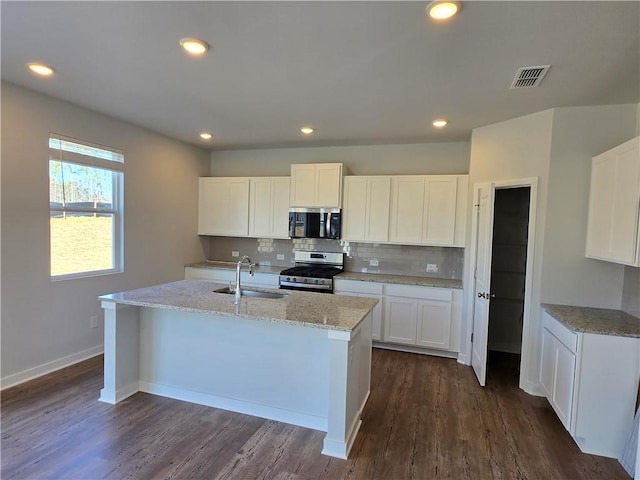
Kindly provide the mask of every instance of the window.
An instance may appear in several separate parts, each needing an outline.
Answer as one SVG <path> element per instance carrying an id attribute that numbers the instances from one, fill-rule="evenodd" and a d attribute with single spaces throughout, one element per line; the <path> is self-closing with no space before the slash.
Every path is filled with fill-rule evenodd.
<path id="1" fill-rule="evenodd" d="M 58 280 L 111 273 L 123 272 L 123 210 L 124 154 L 119 151 L 52 134 L 49 140 L 50 246 L 50 272 L 52 280 Z"/>

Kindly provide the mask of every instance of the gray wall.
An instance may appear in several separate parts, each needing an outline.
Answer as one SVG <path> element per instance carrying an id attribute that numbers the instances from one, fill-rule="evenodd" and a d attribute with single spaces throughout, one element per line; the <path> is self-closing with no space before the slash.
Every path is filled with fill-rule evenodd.
<path id="1" fill-rule="evenodd" d="M 429 174 L 467 174 L 469 166 L 469 154 L 470 144 L 465 142 L 445 143 L 414 144 L 300 148 L 215 151 L 211 153 L 211 176 L 262 176 L 277 175 L 288 176 L 290 172 L 290 165 L 294 163 L 343 163 L 350 175 Z"/>
<path id="2" fill-rule="evenodd" d="M 183 264 L 204 259 L 203 247 L 196 234 L 198 177 L 207 175 L 209 170 L 209 151 L 195 148 L 68 103 L 2 82 L 2 133 L 1 210 L 2 244 L 1 248 L 2 340 L 1 374 L 3 386 L 49 371 L 101 352 L 103 341 L 102 321 L 99 328 L 90 329 L 90 316 L 102 317 L 97 297 L 102 294 L 130 289 L 184 278 Z M 100 144 L 121 148 L 125 153 L 125 273 L 51 283 L 49 275 L 48 139 L 50 131 Z"/>

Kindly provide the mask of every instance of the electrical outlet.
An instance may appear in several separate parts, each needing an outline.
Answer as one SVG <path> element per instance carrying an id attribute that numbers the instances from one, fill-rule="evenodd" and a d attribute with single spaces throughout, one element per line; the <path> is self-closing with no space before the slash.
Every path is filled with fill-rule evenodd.
<path id="1" fill-rule="evenodd" d="M 361 269 L 361 273 L 367 273 L 368 271 L 369 270 L 365 267 L 364 267 L 362 268 Z"/>
<path id="2" fill-rule="evenodd" d="M 284 254 L 277 254 L 277 260 L 284 260 L 285 256 Z"/>
<path id="3" fill-rule="evenodd" d="M 96 315 L 94 315 L 90 317 L 90 324 L 91 328 L 97 328 L 98 324 L 98 320 Z"/>
<path id="4" fill-rule="evenodd" d="M 429 273 L 436 273 L 439 271 L 438 266 L 437 264 L 427 264 L 426 268 L 426 272 Z"/>
<path id="5" fill-rule="evenodd" d="M 377 259 L 370 259 L 369 263 L 371 267 L 372 266 L 376 266 L 375 267 L 379 266 L 379 260 Z"/>
<path id="6" fill-rule="evenodd" d="M 231 253 L 232 257 L 239 257 L 239 251 L 232 251 Z"/>

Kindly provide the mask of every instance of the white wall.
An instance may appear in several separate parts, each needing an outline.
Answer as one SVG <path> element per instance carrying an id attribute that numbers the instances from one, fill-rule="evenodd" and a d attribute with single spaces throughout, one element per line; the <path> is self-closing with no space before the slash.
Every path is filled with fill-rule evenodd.
<path id="1" fill-rule="evenodd" d="M 625 105 L 559 108 L 554 110 L 553 131 L 549 177 L 549 187 L 544 244 L 544 254 L 541 291 L 541 302 L 620 309 L 623 288 L 624 266 L 612 263 L 589 259 L 585 255 L 591 164 L 592 157 L 628 140 L 635 136 L 636 104 Z"/>
<path id="2" fill-rule="evenodd" d="M 533 282 L 531 318 L 537 317 L 540 300 L 541 271 L 550 156 L 551 147 L 553 110 L 548 110 L 476 129 L 472 133 L 470 164 L 470 187 L 473 194 L 473 184 L 538 177 L 536 220 L 536 235 L 534 241 L 534 251 Z M 467 321 L 462 330 L 461 353 L 460 361 L 470 363 L 470 335 L 472 324 L 470 305 L 465 301 L 464 317 Z M 469 247 L 465 252 L 465 294 L 474 287 L 469 269 L 471 261 Z M 471 241 L 471 227 L 472 215 L 469 215 L 467 226 L 467 247 Z M 537 354 L 537 343 L 533 342 L 530 346 L 533 359 Z M 469 212 L 475 212 L 473 195 L 471 193 Z M 535 378 L 536 374 L 526 373 L 525 378 Z M 526 390 L 531 391 L 535 387 L 531 387 Z"/>
<path id="3" fill-rule="evenodd" d="M 466 142 L 446 143 L 382 145 L 272 149 L 214 151 L 211 155 L 211 175 L 218 176 L 288 176 L 290 172 L 290 165 L 294 163 L 343 163 L 348 169 L 350 175 L 429 174 L 467 174 L 469 166 L 469 154 L 470 144 Z"/>
<path id="4" fill-rule="evenodd" d="M 197 233 L 197 201 L 198 177 L 209 173 L 209 152 L 167 138 L 62 101 L 38 94 L 10 84 L 2 83 L 2 121 L 1 220 L 2 234 L 1 255 L 2 331 L 1 374 L 3 387 L 101 352 L 103 339 L 103 327 L 90 329 L 90 315 L 102 316 L 97 297 L 103 294 L 184 278 L 183 267 L 185 263 L 202 260 L 204 253 Z M 49 271 L 48 142 L 50 131 L 100 144 L 121 148 L 125 153 L 125 272 L 121 274 L 55 282 L 50 282 Z"/>
<path id="5" fill-rule="evenodd" d="M 532 177 L 538 177 L 538 189 L 533 276 L 531 323 L 528 333 L 531 341 L 528 360 L 529 370 L 523 373 L 531 391 L 535 391 L 539 376 L 539 363 L 540 303 L 558 303 L 619 309 L 621 305 L 624 269 L 620 266 L 584 258 L 584 252 L 591 157 L 633 137 L 636 127 L 637 105 L 626 105 L 560 108 L 545 111 L 473 130 L 469 171 L 471 188 L 477 183 Z M 467 313 L 467 323 L 463 332 L 463 352 L 469 352 L 471 322 Z M 467 249 L 464 263 L 467 270 L 471 260 Z M 464 277 L 470 287 L 472 282 L 468 269 Z M 468 245 L 471 237 L 471 218 L 468 224 Z"/>

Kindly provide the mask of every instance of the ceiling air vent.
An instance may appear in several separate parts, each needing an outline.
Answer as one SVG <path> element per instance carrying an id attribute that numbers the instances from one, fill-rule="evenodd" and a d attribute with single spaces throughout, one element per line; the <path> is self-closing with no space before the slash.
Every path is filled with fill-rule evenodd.
<path id="1" fill-rule="evenodd" d="M 524 67 L 519 69 L 516 74 L 511 86 L 511 89 L 522 88 L 530 88 L 539 86 L 539 85 L 551 66 L 551 65 Z"/>

